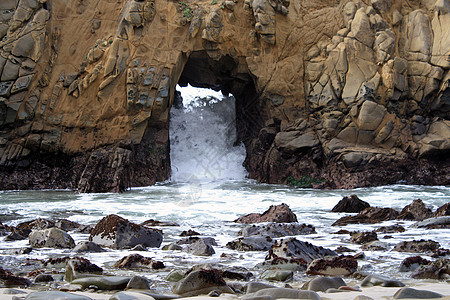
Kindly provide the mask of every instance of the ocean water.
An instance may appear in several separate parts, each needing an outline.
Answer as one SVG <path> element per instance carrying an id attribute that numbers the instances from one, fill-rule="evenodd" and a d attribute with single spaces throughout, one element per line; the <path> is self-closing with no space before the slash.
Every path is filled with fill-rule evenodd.
<path id="1" fill-rule="evenodd" d="M 416 199 L 420 199 L 433 210 L 450 201 L 450 187 L 437 186 L 433 187 L 398 185 L 348 190 L 325 190 L 301 189 L 283 185 L 262 184 L 245 178 L 245 169 L 241 166 L 246 153 L 243 146 L 235 143 L 234 112 L 233 99 L 217 95 L 203 100 L 193 97 L 189 100 L 185 99 L 184 108 L 172 109 L 171 122 L 171 152 L 173 176 L 171 180 L 149 187 L 133 188 L 122 194 L 78 194 L 71 191 L 0 191 L 0 219 L 3 224 L 13 225 L 38 218 L 56 219 L 63 218 L 83 224 L 95 224 L 106 215 L 116 214 L 138 224 L 150 219 L 167 222 L 175 222 L 180 226 L 158 227 L 164 234 L 164 240 L 160 249 L 150 248 L 146 251 L 110 250 L 106 252 L 82 254 L 111 274 L 129 275 L 138 273 L 153 280 L 155 288 L 165 290 L 170 288 L 165 279 L 170 270 L 187 269 L 195 265 L 207 263 L 246 267 L 258 277 L 260 273 L 256 266 L 264 261 L 267 252 L 250 251 L 246 252 L 232 250 L 225 247 L 227 243 L 238 238 L 238 231 L 246 226 L 232 222 L 239 217 L 254 212 L 262 213 L 271 205 L 287 203 L 297 216 L 299 222 L 313 225 L 318 233 L 312 235 L 296 236 L 299 240 L 307 241 L 315 245 L 335 249 L 342 245 L 361 253 L 360 245 L 349 243 L 349 234 L 332 234 L 342 228 L 351 231 L 369 231 L 387 225 L 400 224 L 406 228 L 406 232 L 390 234 L 392 238 L 385 239 L 383 234 L 379 234 L 379 239 L 393 247 L 397 242 L 418 239 L 431 239 L 440 243 L 441 247 L 450 248 L 450 229 L 440 229 L 426 230 L 409 228 L 414 222 L 397 220 L 369 225 L 356 224 L 343 227 L 330 226 L 335 221 L 348 213 L 331 213 L 332 208 L 344 196 L 355 194 L 372 206 L 389 207 L 399 210 Z M 68 250 L 42 248 L 25 255 L 15 255 L 11 251 L 28 246 L 28 240 L 9 242 L 0 237 L 0 266 L 7 269 L 29 271 L 29 259 L 46 259 L 51 257 L 76 256 Z M 417 254 L 388 251 L 364 251 L 367 258 L 358 262 L 360 270 L 407 280 L 410 274 L 397 272 L 403 258 Z M 219 245 L 214 247 L 216 253 L 210 257 L 195 256 L 179 251 L 163 251 L 161 247 L 177 240 L 181 232 L 190 229 L 199 232 L 203 237 L 214 237 Z M 131 253 L 136 253 L 164 262 L 167 268 L 160 270 L 120 271 L 111 267 L 115 262 Z M 88 235 L 70 232 L 77 243 L 88 239 Z M 307 280 L 301 272 L 295 274 L 295 281 Z"/>

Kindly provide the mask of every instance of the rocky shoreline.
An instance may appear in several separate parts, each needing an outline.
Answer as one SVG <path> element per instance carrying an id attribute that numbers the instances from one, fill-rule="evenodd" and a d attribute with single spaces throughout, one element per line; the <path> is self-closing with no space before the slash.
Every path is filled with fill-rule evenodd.
<path id="1" fill-rule="evenodd" d="M 210 263 L 191 265 L 183 269 L 145 255 L 150 249 L 162 247 L 163 235 L 161 228 L 179 225 L 149 220 L 141 224 L 136 224 L 116 215 L 108 215 L 93 226 L 88 226 L 62 219 L 54 220 L 38 219 L 13 226 L 1 225 L 1 233 L 6 241 L 28 240 L 29 247 L 8 250 L 19 263 L 3 261 L 0 276 L 1 291 L 5 293 L 18 293 L 15 299 L 77 299 L 171 299 L 196 296 L 251 300 L 288 298 L 301 299 L 366 299 L 363 295 L 378 299 L 388 295 L 394 299 L 432 297 L 450 297 L 446 286 L 450 277 L 450 250 L 436 241 L 422 239 L 401 241 L 392 248 L 387 244 L 378 240 L 380 234 L 387 240 L 392 233 L 412 230 L 416 228 L 441 229 L 450 228 L 450 202 L 432 212 L 419 198 L 399 211 L 388 208 L 372 207 L 366 202 L 353 195 L 341 200 L 331 211 L 338 213 L 352 213 L 335 221 L 336 234 L 348 234 L 347 243 L 360 245 L 361 252 L 355 253 L 342 245 L 333 250 L 302 241 L 300 237 L 316 233 L 314 226 L 298 223 L 297 217 L 286 204 L 277 205 L 260 214 L 253 213 L 236 219 L 235 224 L 243 224 L 237 238 L 226 245 L 230 250 L 241 251 L 262 251 L 267 253 L 265 260 L 250 270 L 232 263 L 234 254 L 222 254 L 225 263 Z M 410 280 L 401 280 L 371 273 L 360 269 L 359 264 L 365 260 L 364 251 L 391 251 L 411 254 L 398 266 L 398 272 L 409 274 Z M 193 230 L 182 231 L 178 240 L 164 245 L 162 249 L 174 254 L 178 253 L 207 258 L 215 253 L 216 242 L 213 237 L 204 237 Z M 132 253 L 119 259 L 105 270 L 82 256 L 87 254 L 116 251 L 127 248 Z M 388 220 L 406 220 L 417 221 L 409 229 L 399 225 L 385 226 L 369 232 L 352 232 L 344 229 L 347 224 L 376 224 Z M 19 258 L 29 253 L 44 248 L 67 249 L 70 254 L 45 260 L 32 260 Z M 71 235 L 77 232 L 89 234 L 88 239 L 80 242 L 76 245 Z M 77 298 L 61 292 L 89 293 L 87 298 Z M 146 275 L 163 272 L 165 279 L 151 280 Z M 16 288 L 25 288 L 30 295 L 21 294 Z M 430 279 L 433 283 L 431 289 L 418 287 L 430 285 Z M 430 260 L 417 255 L 426 255 Z"/>

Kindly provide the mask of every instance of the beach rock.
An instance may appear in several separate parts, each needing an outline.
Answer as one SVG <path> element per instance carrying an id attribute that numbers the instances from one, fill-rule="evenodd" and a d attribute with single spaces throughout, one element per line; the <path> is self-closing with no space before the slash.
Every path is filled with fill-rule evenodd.
<path id="1" fill-rule="evenodd" d="M 56 227 L 66 232 L 75 230 L 79 229 L 82 225 L 76 222 L 64 219 L 59 219 L 54 222 L 54 227 Z"/>
<path id="2" fill-rule="evenodd" d="M 150 290 L 151 288 L 151 281 L 145 277 L 141 276 L 133 276 L 129 281 L 126 287 L 127 291 L 129 289 Z"/>
<path id="3" fill-rule="evenodd" d="M 131 254 L 122 258 L 114 264 L 115 269 L 116 268 L 123 269 L 147 269 L 151 268 L 155 269 L 155 266 L 158 266 L 160 262 L 155 261 L 148 257 L 143 257 L 142 255 L 138 254 Z"/>
<path id="4" fill-rule="evenodd" d="M 54 279 L 52 275 L 48 274 L 40 274 L 36 276 L 34 282 L 37 283 L 45 283 L 54 281 Z"/>
<path id="5" fill-rule="evenodd" d="M 396 280 L 388 278 L 388 277 L 376 275 L 369 275 L 362 281 L 361 286 L 364 287 L 376 286 L 389 287 L 401 287 L 406 286 L 400 281 Z"/>
<path id="6" fill-rule="evenodd" d="M 27 294 L 27 292 L 21 290 L 10 288 L 6 288 L 4 289 L 3 289 L 2 293 L 6 295 L 6 294 L 8 295 L 12 295 Z"/>
<path id="7" fill-rule="evenodd" d="M 450 202 L 448 202 L 437 209 L 434 214 L 435 217 L 446 216 L 450 216 Z"/>
<path id="8" fill-rule="evenodd" d="M 235 220 L 234 222 L 247 224 L 256 223 L 267 222 L 286 223 L 297 222 L 297 218 L 295 214 L 291 210 L 288 205 L 284 204 L 270 206 L 268 210 L 261 214 L 257 213 L 254 213 L 243 216 Z"/>
<path id="9" fill-rule="evenodd" d="M 45 247 L 54 248 L 72 248 L 75 246 L 75 242 L 71 236 L 65 232 L 55 227 L 43 230 L 33 230 L 28 237 L 30 245 L 34 248 L 41 248 Z"/>
<path id="10" fill-rule="evenodd" d="M 414 240 L 412 241 L 406 241 L 400 242 L 396 244 L 393 250 L 394 251 L 402 252 L 421 253 L 428 252 L 432 252 L 436 250 L 440 247 L 439 243 L 436 242 L 431 240 Z"/>
<path id="11" fill-rule="evenodd" d="M 174 227 L 181 226 L 177 223 L 173 222 L 168 222 L 160 221 L 152 219 L 150 219 L 145 221 L 141 224 L 141 225 L 149 227 L 159 226 L 164 227 Z"/>
<path id="12" fill-rule="evenodd" d="M 316 259 L 311 262 L 306 270 L 306 274 L 311 275 L 334 276 L 347 276 L 353 274 L 357 269 L 358 265 L 357 261 L 354 257 L 350 256 L 336 256 L 338 257 L 324 258 Z"/>
<path id="13" fill-rule="evenodd" d="M 133 247 L 140 244 L 146 247 L 158 247 L 162 244 L 163 236 L 159 231 L 129 222 L 129 221 L 116 215 L 108 215 L 97 223 L 97 224 L 92 231 L 88 240 L 94 242 L 102 246 L 109 247 L 113 249 L 125 249 Z"/>
<path id="14" fill-rule="evenodd" d="M 246 237 L 255 235 L 268 236 L 272 238 L 287 236 L 303 235 L 312 234 L 316 233 L 314 226 L 306 224 L 290 223 L 283 224 L 281 223 L 271 223 L 266 225 L 250 225 L 239 231 L 238 235 Z"/>
<path id="15" fill-rule="evenodd" d="M 337 205 L 333 207 L 332 212 L 338 212 L 355 213 L 359 213 L 370 206 L 370 204 L 366 202 L 359 199 L 357 195 L 352 195 L 348 197 L 347 196 L 340 200 Z"/>
<path id="16" fill-rule="evenodd" d="M 222 276 L 220 271 L 213 269 L 208 270 L 202 269 L 201 270 L 193 271 L 175 285 L 173 289 L 173 292 L 183 297 L 190 297 L 208 293 L 214 290 L 219 291 L 223 293 L 233 293 L 232 289 L 227 285 Z"/>
<path id="17" fill-rule="evenodd" d="M 433 213 L 432 213 L 431 209 L 427 208 L 421 199 L 416 199 L 418 200 L 415 200 L 410 204 L 403 208 L 403 209 L 397 219 L 411 220 L 420 221 L 433 217 Z"/>
<path id="18" fill-rule="evenodd" d="M 354 298 L 352 299 L 355 300 L 374 300 L 373 298 L 368 296 L 363 295 L 359 295 Z"/>
<path id="19" fill-rule="evenodd" d="M 39 218 L 37 219 L 20 223 L 16 226 L 16 229 L 22 231 L 28 230 L 30 232 L 33 230 L 41 230 L 48 229 L 54 227 L 55 227 L 55 222 L 45 219 Z"/>
<path id="20" fill-rule="evenodd" d="M 261 274 L 260 278 L 265 280 L 274 281 L 285 281 L 293 278 L 293 272 L 288 270 L 268 269 Z"/>
<path id="21" fill-rule="evenodd" d="M 187 230 L 189 231 L 183 231 L 180 235 L 180 237 L 183 237 L 194 236 L 201 235 L 199 233 L 191 229 Z"/>
<path id="22" fill-rule="evenodd" d="M 271 237 L 267 236 L 268 237 L 258 236 L 251 236 L 247 237 L 242 237 L 227 243 L 226 247 L 233 250 L 244 251 L 266 251 L 270 250 L 272 246 L 275 242 Z"/>
<path id="23" fill-rule="evenodd" d="M 111 300 L 155 300 L 152 296 L 144 294 L 139 292 L 127 291 L 122 291 L 113 295 L 108 299 Z"/>
<path id="24" fill-rule="evenodd" d="M 353 216 L 346 216 L 339 219 L 331 225 L 334 226 L 345 226 L 349 224 L 370 224 L 379 223 L 383 221 L 392 220 L 396 219 L 400 213 L 391 208 L 370 207 L 365 209 L 357 215 Z"/>
<path id="25" fill-rule="evenodd" d="M 82 258 L 74 258 L 67 261 L 66 265 L 65 276 L 65 281 L 70 282 L 78 278 L 91 277 L 96 275 L 100 276 L 103 272 L 103 269 L 92 263 L 88 259 Z"/>
<path id="26" fill-rule="evenodd" d="M 433 229 L 446 228 L 450 228 L 450 216 L 439 216 L 441 217 L 436 217 L 423 220 L 411 225 L 412 228 L 422 228 Z"/>
<path id="27" fill-rule="evenodd" d="M 346 286 L 346 284 L 342 278 L 338 277 L 316 277 L 309 282 L 308 286 L 308 290 L 317 291 L 321 291 L 323 292 L 331 288 L 337 289 L 342 286 Z"/>
<path id="28" fill-rule="evenodd" d="M 33 292 L 29 294 L 24 298 L 27 300 L 44 300 L 42 299 L 51 300 L 92 300 L 92 298 L 85 296 L 71 293 L 67 292 L 57 291 L 42 291 L 38 292 Z"/>
<path id="29" fill-rule="evenodd" d="M 223 278 L 248 281 L 252 276 L 253 278 L 253 274 L 243 267 L 230 267 L 223 270 L 222 274 Z"/>
<path id="30" fill-rule="evenodd" d="M 352 234 L 351 235 L 350 242 L 358 244 L 363 244 L 378 240 L 378 238 L 376 232 L 372 231 L 368 232 L 359 232 Z"/>
<path id="31" fill-rule="evenodd" d="M 184 238 L 177 241 L 176 244 L 179 245 L 190 245 L 195 243 L 199 241 L 199 240 L 203 240 L 204 243 L 213 246 L 217 246 L 217 243 L 213 237 L 202 237 L 202 238 L 194 236 L 189 237 L 185 238 Z"/>
<path id="32" fill-rule="evenodd" d="M 170 244 L 163 246 L 162 250 L 166 250 L 177 251 L 183 250 L 183 247 L 175 243 L 170 243 Z"/>
<path id="33" fill-rule="evenodd" d="M 441 258 L 427 265 L 422 265 L 417 268 L 411 275 L 412 278 L 419 279 L 438 279 L 436 280 L 444 279 L 448 279 L 450 274 L 450 259 Z"/>
<path id="34" fill-rule="evenodd" d="M 30 286 L 32 284 L 30 280 L 22 277 L 15 276 L 8 270 L 4 269 L 0 266 L 0 286 L 7 287 L 21 287 L 25 288 Z"/>
<path id="35" fill-rule="evenodd" d="M 177 282 L 184 278 L 186 271 L 180 270 L 173 270 L 167 275 L 166 280 L 172 282 Z"/>
<path id="36" fill-rule="evenodd" d="M 396 224 L 395 225 L 385 226 L 379 228 L 375 230 L 377 233 L 381 233 L 385 234 L 390 233 L 405 232 L 406 229 L 403 226 Z"/>
<path id="37" fill-rule="evenodd" d="M 442 298 L 445 296 L 443 295 L 435 292 L 424 290 L 420 290 L 407 287 L 403 288 L 402 288 L 395 293 L 393 297 L 393 299 L 412 299 L 410 298 L 419 299 L 425 299 Z"/>
<path id="38" fill-rule="evenodd" d="M 252 281 L 247 284 L 246 290 L 247 294 L 251 294 L 263 289 L 272 288 L 276 288 L 276 286 L 260 282 L 258 282 Z"/>
<path id="39" fill-rule="evenodd" d="M 72 250 L 72 252 L 79 253 L 85 253 L 83 252 L 94 253 L 104 252 L 107 250 L 105 250 L 97 244 L 93 242 L 87 241 L 80 241 Z"/>
<path id="40" fill-rule="evenodd" d="M 307 242 L 300 241 L 294 238 L 289 238 L 285 239 L 282 239 L 276 242 L 273 246 L 266 258 L 268 260 L 279 257 L 286 258 L 298 258 L 304 259 L 308 264 L 315 259 L 320 258 L 327 256 L 336 256 L 337 254 L 333 251 L 329 249 L 321 247 L 315 246 Z"/>
<path id="41" fill-rule="evenodd" d="M 389 244 L 387 243 L 376 240 L 365 244 L 362 246 L 361 247 L 362 250 L 371 251 L 387 251 L 391 248 Z"/>
<path id="42" fill-rule="evenodd" d="M 288 259 L 283 257 L 275 257 L 275 258 L 267 260 L 262 263 L 263 266 L 268 266 L 269 268 L 273 268 L 285 270 L 296 271 L 302 272 L 306 271 L 308 264 L 303 258 L 292 258 Z"/>
<path id="43" fill-rule="evenodd" d="M 271 296 L 273 300 L 274 299 L 279 299 L 281 298 L 286 299 L 304 299 L 319 300 L 321 299 L 319 295 L 315 292 L 313 291 L 306 291 L 287 288 L 265 288 L 267 289 L 262 289 L 258 291 L 254 294 L 255 297 L 264 296 Z"/>
<path id="44" fill-rule="evenodd" d="M 215 254 L 215 251 L 211 244 L 211 242 L 207 239 L 201 238 L 188 245 L 187 247 L 183 248 L 183 251 L 197 256 L 211 256 L 211 255 Z"/>
<path id="45" fill-rule="evenodd" d="M 340 246 L 338 247 L 334 250 L 337 253 L 351 252 L 355 252 L 356 251 L 349 248 L 342 246 Z"/>
<path id="46" fill-rule="evenodd" d="M 114 290 L 121 290 L 125 289 L 127 285 L 131 278 L 130 277 L 116 276 L 100 276 L 96 277 L 91 277 L 79 278 L 72 281 L 71 284 L 76 285 L 81 285 L 83 289 L 89 288 L 90 286 L 94 286 L 98 289 L 107 291 Z"/>
<path id="47" fill-rule="evenodd" d="M 404 259 L 401 264 L 399 270 L 401 272 L 410 272 L 416 270 L 419 266 L 423 265 L 427 265 L 431 262 L 419 256 L 412 256 L 414 257 L 409 257 Z"/>

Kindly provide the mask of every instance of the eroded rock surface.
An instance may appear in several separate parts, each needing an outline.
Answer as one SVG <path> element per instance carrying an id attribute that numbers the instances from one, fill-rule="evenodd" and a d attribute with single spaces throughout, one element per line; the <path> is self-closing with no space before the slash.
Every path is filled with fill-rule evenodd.
<path id="1" fill-rule="evenodd" d="M 169 111 L 175 100 L 175 84 L 209 87 L 235 95 L 238 139 L 244 143 L 248 154 L 245 163 L 250 178 L 269 183 L 295 183 L 309 187 L 348 188 L 403 182 L 414 184 L 449 185 L 450 117 L 449 7 L 447 1 L 407 2 L 398 0 L 361 2 L 331 1 L 247 0 L 243 2 L 199 0 L 182 2 L 157 0 L 133 1 L 18 1 L 2 2 L 0 9 L 0 184 L 2 189 L 68 188 L 82 192 L 118 192 L 133 186 L 150 185 L 170 177 L 169 136 Z"/>

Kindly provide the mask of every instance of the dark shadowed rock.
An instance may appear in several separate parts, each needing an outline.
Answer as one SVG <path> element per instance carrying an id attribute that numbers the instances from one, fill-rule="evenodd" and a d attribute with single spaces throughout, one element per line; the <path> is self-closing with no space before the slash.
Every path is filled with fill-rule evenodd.
<path id="1" fill-rule="evenodd" d="M 245 237 L 248 236 L 258 235 L 265 236 L 269 236 L 273 238 L 288 236 L 303 235 L 312 234 L 316 233 L 314 226 L 305 224 L 291 223 L 281 224 L 283 223 L 271 223 L 264 225 L 250 225 L 241 230 L 238 234 Z"/>
<path id="2" fill-rule="evenodd" d="M 83 289 L 89 288 L 91 286 L 96 286 L 100 290 L 110 291 L 111 290 L 121 290 L 125 289 L 127 285 L 131 278 L 130 277 L 116 276 L 99 276 L 97 277 L 88 277 L 76 279 L 71 282 L 74 285 L 81 285 Z"/>
<path id="3" fill-rule="evenodd" d="M 21 277 L 15 276 L 8 270 L 4 269 L 0 266 L 0 286 L 7 287 L 28 287 L 31 285 L 31 281 L 25 278 Z"/>
<path id="4" fill-rule="evenodd" d="M 68 260 L 66 264 L 65 279 L 66 281 L 70 282 L 74 280 L 79 278 L 90 277 L 98 275 L 99 277 L 103 273 L 103 269 L 92 263 L 87 259 L 78 257 Z"/>
<path id="5" fill-rule="evenodd" d="M 391 248 L 390 244 L 377 240 L 365 244 L 361 246 L 362 251 L 363 250 L 372 251 L 387 251 Z"/>
<path id="6" fill-rule="evenodd" d="M 318 277 L 311 280 L 308 285 L 308 290 L 317 291 L 323 291 L 323 292 L 331 288 L 333 288 L 337 289 L 342 286 L 346 286 L 346 284 L 342 278 L 338 277 Z"/>
<path id="7" fill-rule="evenodd" d="M 449 202 L 438 208 L 434 214 L 435 217 L 444 216 L 450 216 L 450 202 Z"/>
<path id="8" fill-rule="evenodd" d="M 357 269 L 358 265 L 357 261 L 354 257 L 350 256 L 339 256 L 335 257 L 315 259 L 309 264 L 307 269 L 306 274 L 311 275 L 334 276 L 347 276 L 353 274 Z"/>
<path id="9" fill-rule="evenodd" d="M 267 222 L 286 223 L 297 222 L 297 218 L 295 214 L 291 210 L 288 205 L 284 204 L 277 205 L 275 207 L 274 205 L 270 206 L 269 209 L 262 214 L 254 213 L 241 217 L 235 220 L 235 222 L 240 223 L 248 224 L 255 223 Z"/>
<path id="10" fill-rule="evenodd" d="M 66 219 L 59 219 L 53 224 L 55 224 L 54 226 L 64 231 L 70 231 L 75 230 L 81 227 L 82 225 L 76 222 L 71 221 Z"/>
<path id="11" fill-rule="evenodd" d="M 348 197 L 347 196 L 340 200 L 337 205 L 333 207 L 332 212 L 339 212 L 354 213 L 358 213 L 371 206 L 370 205 L 370 204 L 366 202 L 359 199 L 357 195 L 352 195 Z"/>
<path id="12" fill-rule="evenodd" d="M 401 287 L 405 286 L 401 281 L 395 280 L 384 276 L 374 275 L 369 275 L 362 281 L 361 286 L 366 287 L 374 286 L 391 287 Z"/>
<path id="13" fill-rule="evenodd" d="M 270 250 L 272 246 L 275 242 L 271 237 L 267 236 L 268 237 L 258 236 L 251 236 L 249 237 L 242 237 L 227 243 L 226 247 L 232 249 L 232 250 L 245 251 L 266 251 Z"/>
<path id="14" fill-rule="evenodd" d="M 89 240 L 102 246 L 109 247 L 113 249 L 125 249 L 133 247 L 140 244 L 146 247 L 158 247 L 161 245 L 163 238 L 162 234 L 157 230 L 132 223 L 127 220 L 116 215 L 109 215 L 98 222 L 92 231 Z"/>
<path id="15" fill-rule="evenodd" d="M 436 250 L 440 247 L 439 243 L 436 242 L 431 240 L 414 240 L 412 241 L 404 241 L 397 244 L 395 246 L 393 250 L 395 251 L 402 252 L 422 253 L 427 252 L 432 252 Z"/>
<path id="16" fill-rule="evenodd" d="M 405 232 L 406 229 L 402 226 L 397 224 L 393 225 L 387 226 L 383 226 L 377 229 L 376 232 L 379 233 L 387 234 L 388 233 Z"/>
<path id="17" fill-rule="evenodd" d="M 97 244 L 93 242 L 87 241 L 80 241 L 72 250 L 72 252 L 78 253 L 82 253 L 86 252 L 91 253 L 97 253 L 107 251 L 105 250 Z"/>
<path id="18" fill-rule="evenodd" d="M 406 288 L 402 288 L 395 293 L 393 297 L 393 299 L 429 299 L 442 298 L 445 296 L 443 295 L 432 291 L 424 290 L 419 290 L 411 288 L 405 287 Z"/>
<path id="19" fill-rule="evenodd" d="M 123 269 L 136 269 L 147 268 L 151 268 L 153 261 L 150 257 L 145 257 L 139 254 L 131 254 L 122 258 L 114 264 L 115 269 L 116 268 Z"/>
<path id="20" fill-rule="evenodd" d="M 17 231 L 18 230 L 30 230 L 28 231 L 35 230 L 42 230 L 50 228 L 55 227 L 55 222 L 45 219 L 39 218 L 37 219 L 20 223 L 16 226 Z"/>
<path id="21" fill-rule="evenodd" d="M 149 227 L 155 226 L 168 227 L 175 227 L 180 225 L 174 222 L 165 222 L 152 219 L 149 220 L 147 220 L 142 223 L 141 224 L 141 225 Z"/>
<path id="22" fill-rule="evenodd" d="M 432 213 L 431 209 L 427 208 L 421 199 L 416 199 L 418 200 L 415 200 L 410 204 L 403 208 L 403 209 L 398 217 L 398 219 L 421 221 L 425 219 L 433 217 L 433 213 Z"/>
<path id="23" fill-rule="evenodd" d="M 191 229 L 190 229 L 186 231 L 183 231 L 180 235 L 181 237 L 194 236 L 200 235 L 199 233 Z"/>
<path id="24" fill-rule="evenodd" d="M 223 278 L 248 281 L 252 276 L 253 278 L 253 274 L 243 267 L 230 267 L 223 270 L 222 274 Z"/>
<path id="25" fill-rule="evenodd" d="M 206 270 L 202 269 L 200 270 L 191 272 L 184 278 L 177 283 L 173 288 L 173 292 L 184 297 L 189 297 L 203 294 L 207 294 L 212 291 L 215 290 L 225 293 L 233 293 L 232 289 L 227 285 L 222 276 L 221 272 L 215 269 Z"/>
<path id="26" fill-rule="evenodd" d="M 186 247 L 182 249 L 184 251 L 191 254 L 199 256 L 210 256 L 216 253 L 215 252 L 215 251 L 211 244 L 211 241 L 206 238 L 200 238 L 191 243 Z"/>
<path id="27" fill-rule="evenodd" d="M 450 274 L 450 259 L 441 258 L 437 260 L 426 265 L 422 265 L 417 268 L 411 275 L 412 278 L 419 279 L 448 279 Z"/>
<path id="28" fill-rule="evenodd" d="M 334 226 L 344 226 L 350 224 L 373 224 L 383 222 L 381 221 L 393 220 L 397 218 L 399 214 L 398 212 L 391 208 L 370 207 L 365 209 L 357 215 L 353 216 L 346 216 L 339 219 L 331 225 Z"/>
<path id="29" fill-rule="evenodd" d="M 52 275 L 48 274 L 40 274 L 38 275 L 37 275 L 34 281 L 36 283 L 45 283 L 54 281 L 54 279 Z"/>
<path id="30" fill-rule="evenodd" d="M 76 245 L 72 237 L 64 231 L 55 227 L 43 230 L 33 230 L 28 237 L 30 245 L 34 248 L 50 247 L 51 248 L 72 248 Z"/>
<path id="31" fill-rule="evenodd" d="M 378 240 L 378 238 L 376 232 L 372 231 L 368 232 L 359 232 L 352 234 L 351 235 L 350 242 L 358 244 L 363 244 Z"/>
<path id="32" fill-rule="evenodd" d="M 282 239 L 274 244 L 268 255 L 265 260 L 268 260 L 280 257 L 285 258 L 300 258 L 304 259 L 308 264 L 315 259 L 324 257 L 325 256 L 336 256 L 337 254 L 332 250 L 321 247 L 315 246 L 307 242 L 301 241 L 294 238 L 289 238 L 285 239 Z"/>
<path id="33" fill-rule="evenodd" d="M 414 257 L 409 257 L 404 259 L 401 264 L 399 270 L 401 272 L 410 272 L 416 270 L 419 266 L 423 265 L 427 265 L 431 262 L 419 256 L 412 256 Z"/>

